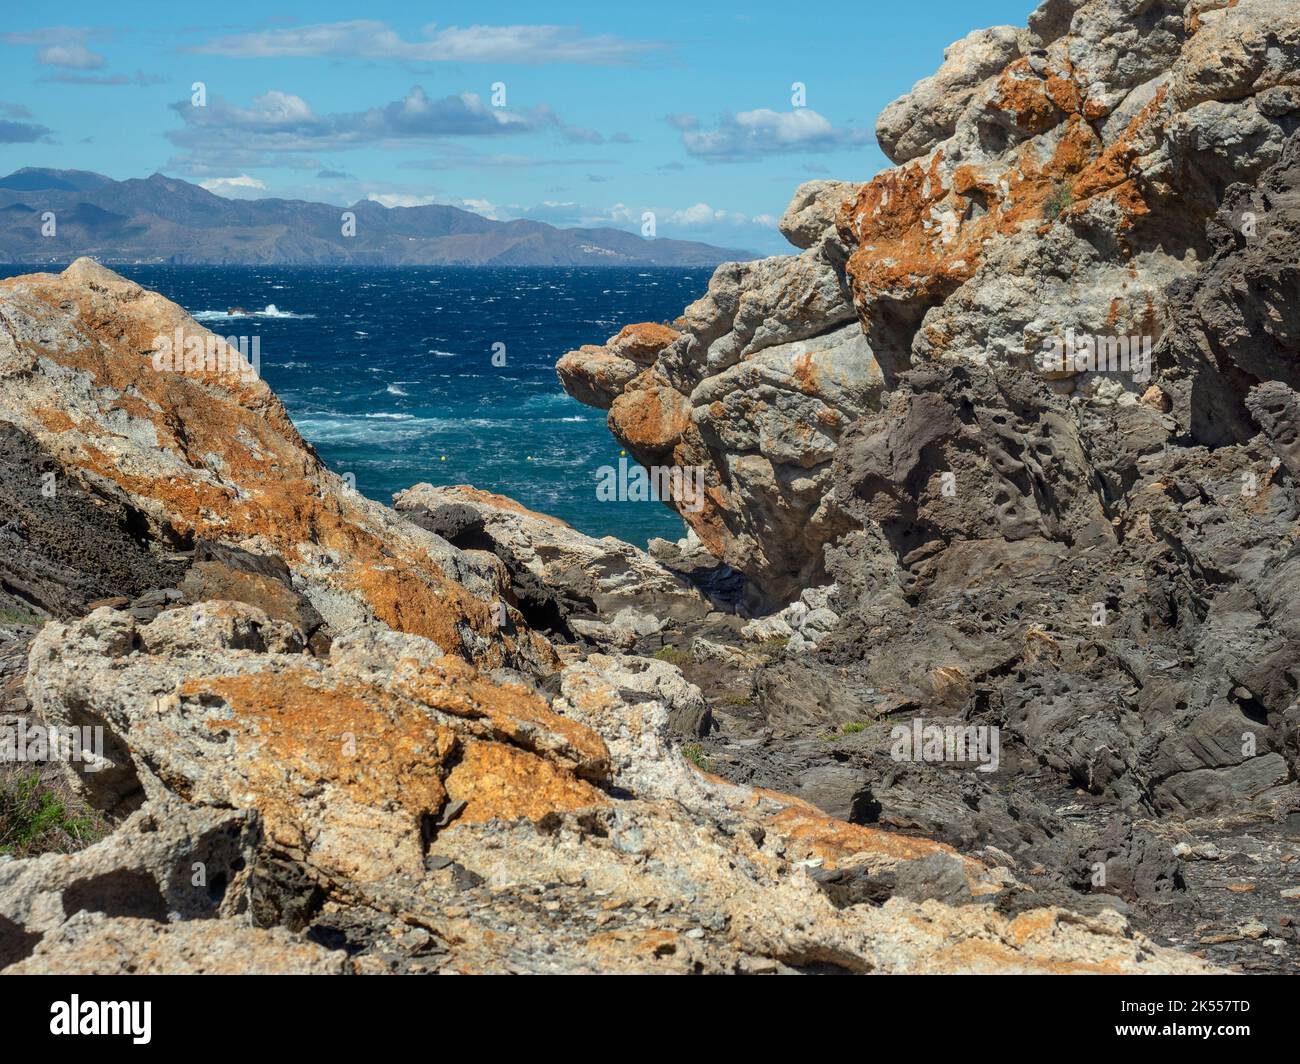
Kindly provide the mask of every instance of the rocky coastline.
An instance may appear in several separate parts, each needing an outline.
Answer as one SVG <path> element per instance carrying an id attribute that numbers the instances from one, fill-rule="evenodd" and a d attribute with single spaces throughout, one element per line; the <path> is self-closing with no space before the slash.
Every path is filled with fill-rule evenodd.
<path id="1" fill-rule="evenodd" d="M 101 730 L 93 758 L 40 763 L 37 781 L 80 817 L 65 843 L 0 854 L 0 971 L 7 973 L 1273 973 L 1300 969 L 1300 15 L 1288 0 L 1045 0 L 1026 26 L 977 31 L 948 48 L 942 67 L 882 113 L 877 135 L 895 165 L 868 182 L 818 181 L 799 187 L 780 225 L 795 254 L 724 266 L 675 324 L 637 323 L 558 359 L 558 378 L 575 400 L 607 411 L 611 433 L 641 466 L 700 470 L 704 498 L 674 499 L 687 535 L 646 549 L 588 535 L 481 487 L 414 485 L 386 506 L 363 497 L 321 462 L 270 389 L 253 375 L 155 369 L 151 337 L 209 334 L 179 307 L 84 258 L 64 271 L 0 280 L 0 725 L 7 729 Z M 1067 337 L 1075 363 L 1046 369 L 1040 354 Z M 1100 342 L 1122 339 L 1125 362 L 1098 362 Z"/>

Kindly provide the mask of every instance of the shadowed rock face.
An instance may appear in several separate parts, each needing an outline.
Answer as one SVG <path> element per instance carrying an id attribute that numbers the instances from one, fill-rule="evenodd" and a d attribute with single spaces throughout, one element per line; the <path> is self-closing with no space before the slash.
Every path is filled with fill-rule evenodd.
<path id="1" fill-rule="evenodd" d="M 259 381 L 156 369 L 153 337 L 178 327 L 206 336 L 179 308 L 84 260 L 57 277 L 37 275 L 0 284 L 0 417 L 57 473 L 68 522 L 99 498 L 105 519 L 75 526 L 99 555 L 121 544 L 120 515 L 131 513 L 120 587 L 175 579 L 180 586 L 86 610 L 84 584 L 99 568 L 47 570 L 48 601 L 67 603 L 34 637 L 24 686 L 33 718 L 53 727 L 102 728 L 103 748 L 66 765 L 69 783 L 114 826 L 111 835 L 83 851 L 0 863 L 0 963 L 17 972 L 328 972 L 1209 971 L 1202 961 L 1152 945 L 1114 912 L 1078 913 L 1044 904 L 1008 870 L 926 838 L 843 822 L 796 796 L 726 782 L 698 769 L 677 744 L 707 730 L 708 704 L 672 663 L 617 653 L 558 653 L 511 603 L 526 577 L 606 611 L 625 602 L 687 620 L 708 609 L 699 593 L 644 554 L 590 539 L 497 495 L 423 488 L 407 493 L 405 510 L 426 528 L 347 490 L 301 441 L 275 397 Z M 31 520 L 11 530 L 34 557 Z M 178 554 L 178 572 L 148 569 Z"/>

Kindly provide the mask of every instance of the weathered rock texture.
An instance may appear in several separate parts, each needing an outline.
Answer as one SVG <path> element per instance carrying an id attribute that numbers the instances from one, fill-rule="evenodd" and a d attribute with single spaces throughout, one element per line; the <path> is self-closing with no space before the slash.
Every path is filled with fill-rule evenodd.
<path id="1" fill-rule="evenodd" d="M 194 914 L 248 911 L 251 920 L 309 929 L 311 939 L 342 945 L 356 970 L 551 971 L 730 971 L 816 968 L 852 971 L 1199 971 L 1203 965 L 1133 937 L 1117 913 L 1085 918 L 1046 908 L 1006 917 L 986 906 L 903 900 L 839 907 L 809 870 L 822 869 L 889 887 L 913 864 L 951 868 L 967 901 L 1021 888 L 1005 873 L 958 856 L 945 846 L 833 820 L 794 798 L 729 785 L 700 774 L 669 744 L 668 706 L 635 677 L 646 664 L 596 657 L 566 670 L 552 706 L 522 687 L 496 684 L 419 636 L 372 630 L 336 640 L 326 662 L 295 653 L 283 627 L 250 606 L 173 609 L 146 626 L 106 608 L 71 626 L 49 624 L 34 647 L 28 689 L 46 720 L 94 720 L 113 735 L 108 765 L 80 777 L 88 793 L 110 811 L 142 796 L 147 803 L 110 839 L 83 854 L 14 864 L 0 893 L 12 945 L 38 970 L 84 967 L 82 949 L 114 971 L 128 919 L 153 922 L 129 948 L 154 968 L 191 970 L 203 938 L 157 927 Z M 187 889 L 187 859 L 231 868 L 254 824 L 257 849 L 219 896 Z M 181 798 L 194 812 L 160 839 L 140 834 L 141 820 L 173 807 Z M 338 962 L 300 947 L 296 955 L 280 937 L 257 947 L 284 946 L 283 967 L 318 971 Z M 238 940 L 211 945 L 215 969 Z M 88 911 L 116 922 L 89 922 Z"/>
<path id="2" fill-rule="evenodd" d="M 230 373 L 157 371 L 152 364 L 156 337 L 210 335 L 175 305 L 83 258 L 57 276 L 38 274 L 0 282 L 0 417 L 42 454 L 41 462 L 14 476 L 39 490 L 42 471 L 57 470 L 55 495 L 69 500 L 31 520 L 37 532 L 67 524 L 80 509 L 106 499 L 110 506 L 95 523 L 125 529 L 100 549 L 113 551 L 128 534 L 175 552 L 191 550 L 201 538 L 281 559 L 300 589 L 335 631 L 373 620 L 433 639 L 446 649 L 488 666 L 540 663 L 552 656 L 548 643 L 525 632 L 519 640 L 497 628 L 491 604 L 498 598 L 497 571 L 363 498 L 322 465 L 264 382 Z M 150 582 L 128 548 L 115 568 L 94 566 L 114 591 Z M 79 594 L 83 600 L 101 589 L 93 584 Z"/>
<path id="3" fill-rule="evenodd" d="M 439 487 L 421 483 L 397 495 L 393 502 L 398 513 L 465 550 L 486 550 L 503 563 L 509 575 L 509 598 L 532 627 L 570 640 L 581 636 L 601 644 L 630 646 L 638 636 L 660 631 L 668 620 L 701 619 L 709 610 L 709 602 L 700 591 L 645 552 L 614 537 L 595 538 L 584 535 L 558 519 L 533 512 L 510 499 L 465 486 Z"/>
<path id="4" fill-rule="evenodd" d="M 781 227 L 802 254 L 718 268 L 706 296 L 687 310 L 684 331 L 608 403 L 610 390 L 627 375 L 603 375 L 599 406 L 610 405 L 610 429 L 642 463 L 700 464 L 708 470 L 709 503 L 700 514 L 682 514 L 712 551 L 754 580 L 769 602 L 789 602 L 806 587 L 827 582 L 824 550 L 857 522 L 833 487 L 829 462 L 850 423 L 878 409 L 882 382 L 893 389 L 914 365 L 989 365 L 998 375 L 1030 371 L 1045 342 L 1063 334 L 1145 337 L 1152 346 L 1165 342 L 1184 285 L 1215 252 L 1207 229 L 1234 183 L 1258 181 L 1300 123 L 1300 11 L 1287 0 L 1205 0 L 1135 4 L 1124 0 L 1047 0 L 1024 30 L 1004 27 L 974 32 L 948 49 L 941 69 L 885 110 L 878 124 L 879 141 L 898 165 L 860 186 L 815 181 L 798 190 Z M 1200 442 L 1252 436 L 1254 423 L 1225 426 L 1217 395 L 1233 396 L 1238 412 L 1247 379 L 1221 386 L 1208 378 L 1199 352 L 1197 415 Z M 1250 347 L 1257 326 L 1281 345 L 1270 363 L 1254 367 L 1254 379 L 1290 380 L 1284 337 L 1295 313 L 1263 297 L 1259 316 L 1219 342 Z M 1103 402 L 1144 394 L 1151 382 L 1071 367 L 1050 383 L 1055 392 Z M 593 389 L 560 374 L 574 396 L 590 403 Z M 1245 201 L 1222 224 L 1241 228 Z M 1274 297 L 1287 293 L 1288 276 L 1275 276 Z"/>
<path id="5" fill-rule="evenodd" d="M 847 819 L 925 833 L 1029 876 L 1042 897 L 1060 889 L 1107 897 L 1182 942 L 1215 926 L 1214 947 L 1240 940 L 1224 883 L 1191 896 L 1187 871 L 1169 859 L 1169 832 L 1225 833 L 1249 822 L 1280 858 L 1278 878 L 1256 902 L 1269 946 L 1226 948 L 1214 956 L 1261 971 L 1296 967 L 1300 950 L 1285 904 L 1300 884 L 1296 840 L 1300 835 L 1300 555 L 1300 133 L 1300 6 L 1279 0 L 1130 3 L 1119 0 L 1047 0 L 1025 28 L 975 32 L 948 50 L 942 69 L 884 111 L 877 130 L 896 166 L 846 193 L 838 182 L 801 188 L 782 224 L 800 255 L 720 268 L 677 339 L 611 403 L 610 428 L 642 462 L 697 461 L 709 470 L 710 506 L 690 521 L 709 548 L 747 574 L 781 610 L 747 630 L 764 644 L 790 643 L 756 670 L 746 710 L 703 743 L 710 765 L 731 780 L 785 789 Z M 875 381 L 836 409 L 846 417 L 831 430 L 806 391 L 794 405 L 763 373 L 781 345 L 813 336 L 841 338 L 843 378 Z M 1003 761 L 994 774 L 892 755 L 891 728 L 915 720 L 999 728 Z M 1077 364 L 1046 372 L 1037 356 L 1064 336 L 1133 337 L 1152 353 L 1149 371 Z M 870 891 L 837 879 L 832 888 L 857 898 Z M 1105 886 L 1089 880 L 1098 861 L 1109 870 Z"/>
<path id="6" fill-rule="evenodd" d="M 30 601 L 55 615 L 33 639 L 24 685 L 33 717 L 49 725 L 103 729 L 102 755 L 65 766 L 78 792 L 116 828 L 84 852 L 0 862 L 0 965 L 17 972 L 710 972 L 849 971 L 1206 972 L 1204 961 L 1152 944 L 1114 911 L 1075 912 L 1001 867 L 926 838 L 838 820 L 798 797 L 723 781 L 692 764 L 678 737 L 707 730 L 708 704 L 672 663 L 629 655 L 592 653 L 567 665 L 528 621 L 521 581 L 611 608 L 623 601 L 696 615 L 704 600 L 647 556 L 590 540 L 496 496 L 421 488 L 405 496 L 407 514 L 467 541 L 465 548 L 343 488 L 302 442 L 264 384 L 156 371 L 149 356 L 152 337 L 178 326 L 203 334 L 177 307 L 85 261 L 56 277 L 37 275 L 0 284 L 0 413 L 58 480 L 57 500 L 101 499 L 106 518 L 75 527 L 102 552 L 118 544 L 124 527 L 133 544 L 104 604 L 85 603 L 97 566 L 40 569 Z M 29 559 L 43 524 L 35 519 L 14 526 Z"/>

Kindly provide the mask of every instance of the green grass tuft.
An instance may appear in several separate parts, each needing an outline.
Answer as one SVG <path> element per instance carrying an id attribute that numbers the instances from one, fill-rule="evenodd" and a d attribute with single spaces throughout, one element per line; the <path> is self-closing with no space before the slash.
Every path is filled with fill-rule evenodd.
<path id="1" fill-rule="evenodd" d="M 686 651 L 674 646 L 665 646 L 654 653 L 653 658 L 674 665 L 680 668 L 692 661 L 691 655 Z"/>
<path id="2" fill-rule="evenodd" d="M 68 853 L 80 849 L 104 836 L 108 829 L 100 816 L 92 811 L 77 815 L 69 809 L 69 797 L 45 782 L 38 771 L 8 771 L 0 774 L 0 853 L 24 858 L 50 852 Z"/>
<path id="3" fill-rule="evenodd" d="M 1050 222 L 1054 222 L 1073 205 L 1073 196 L 1071 187 L 1067 184 L 1060 184 L 1055 189 L 1045 205 L 1044 211 L 1046 219 Z"/>

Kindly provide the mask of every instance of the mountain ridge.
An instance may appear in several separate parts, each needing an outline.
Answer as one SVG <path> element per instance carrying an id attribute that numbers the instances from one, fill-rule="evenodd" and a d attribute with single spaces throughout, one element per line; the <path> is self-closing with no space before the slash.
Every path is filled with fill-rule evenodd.
<path id="1" fill-rule="evenodd" d="M 109 264 L 290 265 L 629 266 L 712 266 L 755 258 L 754 253 L 696 242 L 662 238 L 648 239 L 614 228 L 562 228 L 531 220 L 495 221 L 457 207 L 439 204 L 390 208 L 369 199 L 346 206 L 274 197 L 251 200 L 229 200 L 191 183 L 159 174 L 117 181 L 92 172 L 27 167 L 0 178 L 0 215 L 10 223 L 0 229 L 0 261 L 16 264 L 65 263 L 84 255 Z M 45 212 L 54 214 L 54 235 L 42 232 Z M 353 217 L 353 235 L 344 235 L 347 213 Z"/>

